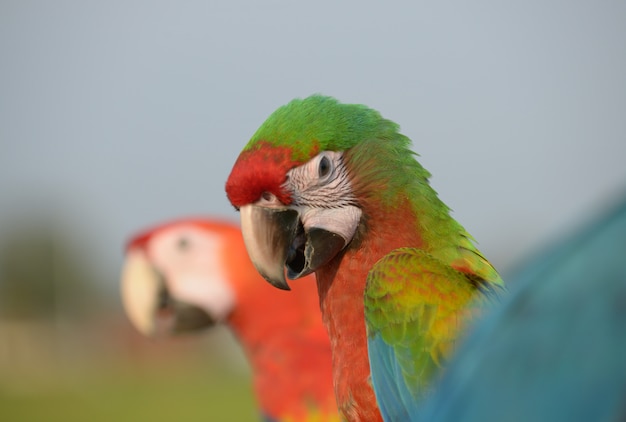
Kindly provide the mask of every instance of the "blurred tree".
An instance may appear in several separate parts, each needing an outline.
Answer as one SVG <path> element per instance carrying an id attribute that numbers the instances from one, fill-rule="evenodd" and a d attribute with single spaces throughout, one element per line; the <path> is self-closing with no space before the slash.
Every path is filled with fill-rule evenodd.
<path id="1" fill-rule="evenodd" d="M 36 219 L 21 219 L 4 229 L 5 234 L 0 240 L 0 317 L 11 318 L 40 318 L 63 317 L 73 318 L 83 316 L 91 310 L 97 298 L 92 285 L 86 276 L 89 272 L 84 268 L 80 258 L 71 248 L 67 241 L 51 218 L 41 217 Z"/>

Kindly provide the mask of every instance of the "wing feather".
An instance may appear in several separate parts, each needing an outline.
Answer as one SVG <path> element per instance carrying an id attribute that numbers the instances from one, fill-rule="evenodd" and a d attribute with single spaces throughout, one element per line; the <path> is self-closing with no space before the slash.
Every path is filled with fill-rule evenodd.
<path id="1" fill-rule="evenodd" d="M 469 274 L 455 269 L 422 250 L 413 248 L 400 248 L 390 253 L 377 262 L 368 275 L 364 298 L 366 323 L 368 335 L 368 350 L 373 386 L 384 420 L 412 420 L 419 416 L 420 401 L 431 393 L 433 382 L 459 340 L 463 329 L 475 319 L 490 300 L 490 295 L 485 295 L 481 284 L 476 282 Z"/>

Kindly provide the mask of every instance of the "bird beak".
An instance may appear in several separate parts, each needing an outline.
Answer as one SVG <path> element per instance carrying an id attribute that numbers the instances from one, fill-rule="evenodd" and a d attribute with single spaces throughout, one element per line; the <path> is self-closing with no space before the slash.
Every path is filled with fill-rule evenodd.
<path id="1" fill-rule="evenodd" d="M 160 329 L 162 324 L 166 326 L 165 330 L 171 333 L 179 333 L 198 330 L 213 325 L 216 321 L 202 309 L 176 300 L 170 296 L 164 279 L 158 271 L 152 266 L 142 250 L 137 249 L 129 251 L 124 265 L 121 278 L 121 284 L 122 300 L 125 311 L 134 327 L 142 334 L 148 336 L 154 336 Z"/>
<path id="2" fill-rule="evenodd" d="M 298 211 L 290 208 L 270 208 L 251 204 L 240 207 L 241 226 L 244 242 L 251 260 L 257 270 L 266 280 L 279 289 L 290 290 L 285 277 L 285 267 L 288 278 L 293 279 L 299 278 L 309 274 L 326 263 L 342 249 L 346 243 L 345 239 L 340 235 L 324 229 L 315 227 L 308 229 L 303 226 Z"/>

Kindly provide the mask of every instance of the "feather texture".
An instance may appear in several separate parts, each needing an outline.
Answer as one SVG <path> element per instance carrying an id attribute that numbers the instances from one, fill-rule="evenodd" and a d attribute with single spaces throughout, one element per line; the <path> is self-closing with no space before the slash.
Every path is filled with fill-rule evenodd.
<path id="1" fill-rule="evenodd" d="M 299 267 L 297 258 L 299 250 L 312 251 L 325 245 L 312 245 L 305 222 L 314 214 L 317 230 L 349 225 L 356 207 L 359 218 L 357 228 L 343 231 L 351 234 L 344 248 L 315 268 L 323 318 L 331 339 L 335 388 L 339 409 L 344 418 L 351 421 L 408 420 L 419 417 L 418 403 L 432 390 L 432 384 L 466 327 L 485 304 L 495 299 L 504 288 L 504 283 L 495 269 L 474 245 L 472 237 L 450 214 L 450 210 L 440 199 L 429 183 L 430 174 L 416 159 L 417 155 L 410 148 L 410 139 L 401 133 L 397 124 L 382 117 L 378 112 L 363 105 L 338 103 L 334 98 L 315 95 L 295 100 L 275 111 L 253 135 L 236 162 L 226 184 L 227 195 L 234 206 L 268 207 L 264 197 L 272 201 L 269 209 L 287 208 L 299 214 L 300 222 L 288 254 L 290 261 L 274 263 Z M 329 151 L 342 153 L 335 174 L 348 174 L 333 190 L 333 203 L 320 206 L 303 198 L 302 189 L 329 195 L 326 180 L 307 170 Z M 262 187 L 248 183 L 254 166 L 254 177 L 275 181 Z M 310 175 L 294 183 L 288 176 L 293 173 Z M 335 195 L 340 192 L 347 192 L 349 207 Z M 259 157 L 273 157 L 262 166 L 248 164 L 261 162 Z M 321 216 L 332 216 L 333 224 L 326 224 Z"/>
<path id="2" fill-rule="evenodd" d="M 159 288 L 148 290 L 160 296 L 152 298 L 156 306 L 171 306 L 184 304 L 186 310 L 191 306 L 199 307 L 215 322 L 223 322 L 230 328 L 243 348 L 252 369 L 254 388 L 264 419 L 268 421 L 297 421 L 331 422 L 339 420 L 332 382 L 330 344 L 321 319 L 313 280 L 304 280 L 289 294 L 275 289 L 263 282 L 247 256 L 239 227 L 228 222 L 204 218 L 200 219 L 181 219 L 162 224 L 135 236 L 128 246 L 128 254 L 142 253 L 145 257 L 153 273 L 160 275 L 153 283 L 164 283 Z M 156 318 L 154 307 L 142 311 L 152 313 L 149 317 Z M 129 279 L 124 283 L 138 283 L 143 280 Z M 188 330 L 202 329 L 207 327 L 195 325 Z M 178 318 L 178 306 L 170 310 Z"/>

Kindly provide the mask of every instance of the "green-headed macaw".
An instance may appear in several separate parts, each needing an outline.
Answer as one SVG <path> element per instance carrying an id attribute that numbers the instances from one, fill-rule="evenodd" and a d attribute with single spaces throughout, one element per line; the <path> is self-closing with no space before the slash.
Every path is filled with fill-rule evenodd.
<path id="1" fill-rule="evenodd" d="M 147 335 L 196 331 L 220 323 L 226 324 L 239 340 L 251 365 L 255 392 L 264 420 L 268 422 L 289 421 L 339 421 L 332 384 L 331 355 L 329 340 L 321 319 L 313 282 L 301 284 L 292 296 L 263 283 L 248 257 L 239 228 L 232 223 L 204 218 L 176 220 L 161 224 L 134 236 L 127 247 L 125 265 L 122 274 L 122 296 L 127 315 L 137 329 Z"/>
<path id="2" fill-rule="evenodd" d="M 573 422 L 614 422 L 626 420 L 626 196 L 622 196 L 621 203 L 572 235 L 537 255 L 510 278 L 511 292 L 506 299 L 477 325 L 450 364 L 436 393 L 425 408 L 426 420 L 434 422 L 524 422 L 528 421 Z"/>
<path id="3" fill-rule="evenodd" d="M 278 109 L 264 122 L 241 152 L 226 183 L 226 192 L 231 203 L 240 210 L 243 235 L 249 255 L 261 275 L 276 287 L 289 289 L 284 276 L 293 279 L 315 272 L 323 318 L 331 339 L 335 390 L 340 412 L 346 420 L 410 420 L 419 416 L 419 402 L 430 392 L 434 378 L 453 349 L 463 330 L 488 302 L 503 289 L 503 282 L 494 268 L 477 249 L 466 230 L 450 216 L 448 208 L 428 183 L 429 174 L 416 160 L 407 137 L 399 133 L 397 125 L 366 106 L 340 103 L 329 97 L 316 95 L 303 99 L 297 99 Z"/>

